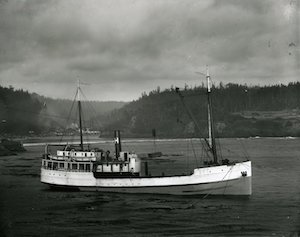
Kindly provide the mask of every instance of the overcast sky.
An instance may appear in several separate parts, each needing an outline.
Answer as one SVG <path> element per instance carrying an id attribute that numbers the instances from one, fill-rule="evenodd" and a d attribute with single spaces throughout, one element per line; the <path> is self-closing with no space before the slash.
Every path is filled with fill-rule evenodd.
<path id="1" fill-rule="evenodd" d="M 0 83 L 3 87 L 8 85 L 55 98 L 73 98 L 78 78 L 85 83 L 82 89 L 90 100 L 116 100 L 129 101 L 138 98 L 143 91 L 148 92 L 159 86 L 163 89 L 171 86 L 198 85 L 206 80 L 195 71 L 205 71 L 205 66 L 209 64 L 212 80 L 216 83 L 223 82 L 246 83 L 250 85 L 266 85 L 299 81 L 300 69 L 300 44 L 299 27 L 300 19 L 299 0 L 278 1 L 254 0 L 249 1 L 219 0 L 183 0 L 179 1 L 173 0 L 118 0 L 56 0 L 0 0 Z"/>

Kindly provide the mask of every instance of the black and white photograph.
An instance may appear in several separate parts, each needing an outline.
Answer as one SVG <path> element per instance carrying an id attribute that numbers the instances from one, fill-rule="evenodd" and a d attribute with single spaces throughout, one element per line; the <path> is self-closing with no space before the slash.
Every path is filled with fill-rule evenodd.
<path id="1" fill-rule="evenodd" d="M 294 0 L 103 0 L 0 0 L 0 237 L 79 236 L 212 236 L 217 237 L 238 236 L 263 236 L 300 237 L 300 0 Z"/>

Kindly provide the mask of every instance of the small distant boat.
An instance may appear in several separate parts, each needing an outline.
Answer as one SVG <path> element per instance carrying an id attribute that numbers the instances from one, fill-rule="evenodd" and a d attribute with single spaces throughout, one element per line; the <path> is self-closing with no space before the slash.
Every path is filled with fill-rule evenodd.
<path id="1" fill-rule="evenodd" d="M 148 157 L 151 158 L 160 157 L 162 156 L 162 152 L 158 151 L 157 152 L 156 145 L 156 129 L 152 129 L 153 143 L 154 151 L 150 153 L 148 153 Z"/>
<path id="2" fill-rule="evenodd" d="M 151 152 L 153 153 L 148 153 L 148 157 L 150 158 L 161 157 L 162 156 L 162 152 Z"/>
<path id="3" fill-rule="evenodd" d="M 291 136 L 287 136 L 287 137 L 284 138 L 286 139 L 293 140 L 297 138 Z"/>
<path id="4" fill-rule="evenodd" d="M 53 154 L 50 151 L 48 144 L 45 148 L 45 153 L 42 158 L 41 177 L 41 182 L 55 188 L 66 188 L 80 190 L 107 192 L 132 193 L 168 194 L 181 195 L 252 195 L 252 176 L 251 161 L 237 162 L 231 162 L 228 160 L 223 160 L 219 161 L 216 149 L 212 116 L 210 80 L 208 70 L 206 75 L 208 87 L 207 91 L 208 103 L 208 117 L 209 139 L 204 138 L 207 150 L 207 155 L 213 159 L 194 169 L 191 175 L 157 176 L 151 176 L 148 171 L 147 163 L 143 163 L 136 153 L 126 151 L 122 151 L 120 131 L 115 131 L 115 154 L 111 156 L 110 152 L 100 149 L 92 149 L 83 145 L 81 114 L 81 103 L 78 96 L 78 103 L 80 135 L 80 145 L 74 146 L 64 145 Z M 79 85 L 76 93 L 80 93 Z"/>

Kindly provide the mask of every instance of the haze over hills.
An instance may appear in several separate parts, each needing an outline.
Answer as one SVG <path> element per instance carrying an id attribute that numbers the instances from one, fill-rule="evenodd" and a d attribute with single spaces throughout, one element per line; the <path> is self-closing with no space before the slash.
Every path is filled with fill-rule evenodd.
<path id="1" fill-rule="evenodd" d="M 11 87 L 8 88 L 0 86 L 0 116 L 1 124 L 0 131 L 2 134 L 15 135 L 42 134 L 48 134 L 52 132 L 65 130 L 65 128 L 77 123 L 77 113 L 78 113 L 76 104 L 74 105 L 72 111 L 71 109 L 73 101 L 65 99 L 55 99 L 39 95 L 35 93 L 32 94 L 22 90 L 16 90 Z M 101 118 L 113 110 L 118 109 L 125 105 L 127 102 L 111 101 L 105 101 L 101 102 L 97 101 L 90 101 L 86 102 L 82 102 L 83 112 L 83 117 L 86 122 L 84 125 L 92 129 L 98 129 L 101 125 L 101 121 L 95 121 L 93 125 L 93 118 Z"/>
<path id="2" fill-rule="evenodd" d="M 55 99 L 34 94 L 33 97 L 37 98 L 44 106 L 40 114 L 40 117 L 45 117 L 44 122 L 48 123 L 46 126 L 51 130 L 60 128 L 60 130 L 64 130 L 64 128 L 70 126 L 70 124 L 77 124 L 78 118 L 78 112 L 77 103 L 71 100 L 65 99 Z M 90 129 L 95 130 L 99 130 L 102 126 L 102 121 L 104 116 L 114 110 L 119 109 L 126 104 L 126 102 L 116 101 L 88 101 L 82 100 L 82 115 L 84 126 Z"/>
<path id="3" fill-rule="evenodd" d="M 181 90 L 187 107 L 194 115 L 202 131 L 197 131 L 193 122 L 187 113 L 173 87 L 162 92 L 159 87 L 148 94 L 144 93 L 140 98 L 129 103 L 112 101 L 104 102 L 82 102 L 83 111 L 84 127 L 93 130 L 101 131 L 103 136 L 111 136 L 113 130 L 120 129 L 124 136 L 137 137 L 150 137 L 152 128 L 156 129 L 158 137 L 190 137 L 207 136 L 207 123 L 206 90 L 205 85 L 192 88 L 186 87 Z M 214 120 L 218 137 L 280 136 L 300 136 L 300 82 L 295 82 L 288 85 L 280 85 L 260 87 L 234 84 L 230 84 L 214 86 L 212 95 Z M 1 134 L 21 135 L 36 134 L 48 135 L 57 131 L 62 132 L 66 129 L 76 132 L 78 127 L 77 118 L 77 106 L 71 100 L 53 99 L 11 88 L 0 87 L 0 104 Z M 73 110 L 70 110 L 73 105 Z"/>

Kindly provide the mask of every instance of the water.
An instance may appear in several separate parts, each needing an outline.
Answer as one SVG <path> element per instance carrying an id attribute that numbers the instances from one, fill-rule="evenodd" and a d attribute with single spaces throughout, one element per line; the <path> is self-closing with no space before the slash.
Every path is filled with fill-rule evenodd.
<path id="1" fill-rule="evenodd" d="M 246 150 L 253 163 L 253 194 L 250 198 L 232 197 L 194 196 L 190 197 L 163 195 L 114 194 L 91 192 L 64 192 L 52 191 L 39 182 L 40 156 L 43 151 L 43 146 L 35 146 L 27 147 L 28 152 L 17 156 L 5 157 L 0 157 L 0 207 L 1 223 L 0 236 L 132 236 L 269 236 L 300 236 L 300 144 L 300 139 L 258 138 L 260 139 L 222 139 L 223 148 L 222 153 L 224 158 L 231 157 L 236 160 L 242 160 Z M 159 140 L 157 144 L 157 149 L 166 155 L 148 162 L 150 171 L 153 175 L 163 172 L 167 175 L 175 173 L 186 173 L 192 171 L 192 166 L 199 162 L 194 159 L 194 153 L 201 157 L 202 152 L 197 141 L 181 140 Z M 153 151 L 153 142 L 148 140 L 131 140 L 123 142 L 123 148 L 142 153 Z M 101 146 L 112 148 L 112 143 L 102 143 Z"/>

